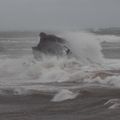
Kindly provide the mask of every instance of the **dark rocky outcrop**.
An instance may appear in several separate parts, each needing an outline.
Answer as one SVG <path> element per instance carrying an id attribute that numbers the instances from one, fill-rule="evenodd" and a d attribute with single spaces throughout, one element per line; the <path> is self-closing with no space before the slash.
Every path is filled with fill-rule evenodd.
<path id="1" fill-rule="evenodd" d="M 45 54 L 50 55 L 61 56 L 70 55 L 71 53 L 69 46 L 67 41 L 61 38 L 51 34 L 47 34 L 43 32 L 42 31 L 39 35 L 40 37 L 40 41 L 37 46 L 33 47 L 32 48 L 34 56 L 37 57 L 41 55 L 39 54 Z"/>

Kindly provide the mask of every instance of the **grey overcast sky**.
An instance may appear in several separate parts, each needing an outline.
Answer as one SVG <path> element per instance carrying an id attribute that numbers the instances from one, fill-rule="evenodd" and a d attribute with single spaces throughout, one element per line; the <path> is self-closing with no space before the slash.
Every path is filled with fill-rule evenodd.
<path id="1" fill-rule="evenodd" d="M 74 30 L 88 28 L 109 27 L 120 27 L 120 0 L 0 0 L 0 30 L 43 30 L 41 29 L 50 30 Z"/>

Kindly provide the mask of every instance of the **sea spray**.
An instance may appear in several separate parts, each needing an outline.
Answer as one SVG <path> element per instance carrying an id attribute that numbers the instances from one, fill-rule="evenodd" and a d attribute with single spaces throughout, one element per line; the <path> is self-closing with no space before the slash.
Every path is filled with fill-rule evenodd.
<path id="1" fill-rule="evenodd" d="M 66 90 L 77 89 L 86 85 L 89 86 L 94 85 L 101 86 L 103 85 L 116 87 L 120 87 L 120 82 L 119 78 L 120 78 L 119 74 L 113 74 L 113 76 L 107 76 L 106 72 L 104 72 L 104 70 L 115 69 L 120 68 L 119 60 L 117 63 L 116 61 L 112 63 L 112 67 L 110 61 L 108 64 L 108 62 L 104 64 L 104 59 L 101 52 L 102 47 L 101 49 L 100 43 L 98 39 L 98 36 L 88 33 L 84 32 L 68 32 L 64 33 L 58 35 L 67 40 L 73 53 L 73 57 L 67 58 L 68 57 L 46 56 L 45 54 L 42 60 L 37 60 L 33 58 L 33 55 L 26 55 L 25 57 L 13 58 L 6 58 L 0 59 L 0 86 L 1 92 L 3 88 L 7 90 L 8 91 L 15 91 L 15 94 L 19 93 L 35 93 L 32 91 L 46 91 L 48 92 L 56 90 L 57 90 L 59 94 L 59 90 L 66 89 Z M 101 75 L 105 75 L 105 79 L 102 79 Z"/>
<path id="2" fill-rule="evenodd" d="M 72 51 L 74 56 L 78 58 L 83 65 L 86 64 L 84 65 L 89 64 L 101 64 L 103 61 L 103 54 L 102 56 L 101 49 L 102 49 L 100 45 L 100 42 L 97 40 L 95 39 L 98 38 L 94 35 L 90 33 L 84 32 L 64 32 L 66 33 L 61 34 L 62 37 L 68 41 L 69 41 L 70 47 Z"/>

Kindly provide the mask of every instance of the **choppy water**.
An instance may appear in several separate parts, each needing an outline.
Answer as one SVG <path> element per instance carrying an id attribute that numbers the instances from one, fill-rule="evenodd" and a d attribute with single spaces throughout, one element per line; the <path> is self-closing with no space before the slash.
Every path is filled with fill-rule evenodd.
<path id="1" fill-rule="evenodd" d="M 100 119 L 119 120 L 120 118 L 119 112 L 120 108 L 120 68 L 119 53 L 120 41 L 119 43 L 120 37 L 108 35 L 94 35 L 89 33 L 83 32 L 68 32 L 58 34 L 69 41 L 71 45 L 71 48 L 74 52 L 75 57 L 70 59 L 66 58 L 61 58 L 46 56 L 45 55 L 43 61 L 38 61 L 33 58 L 32 51 L 31 47 L 37 44 L 39 40 L 36 34 L 31 36 L 30 34 L 22 35 L 22 34 L 14 36 L 15 33 L 10 33 L 9 35 L 3 34 L 0 38 L 0 120 L 22 120 L 20 119 L 31 120 L 39 119 L 48 120 L 62 120 L 60 119 L 71 120 L 75 119 L 78 120 L 93 120 Z"/>

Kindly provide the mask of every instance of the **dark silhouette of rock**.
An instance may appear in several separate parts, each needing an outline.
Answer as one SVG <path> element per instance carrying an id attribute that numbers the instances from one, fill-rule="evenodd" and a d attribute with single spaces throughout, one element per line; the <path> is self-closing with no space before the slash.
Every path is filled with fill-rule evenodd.
<path id="1" fill-rule="evenodd" d="M 47 34 L 43 32 L 42 31 L 39 35 L 40 37 L 40 41 L 37 46 L 33 47 L 32 46 L 33 52 L 33 53 L 35 57 L 40 55 L 41 54 L 45 54 L 59 56 L 63 56 L 71 54 L 71 52 L 69 48 L 68 42 L 65 40 L 61 38 L 51 34 Z"/>

